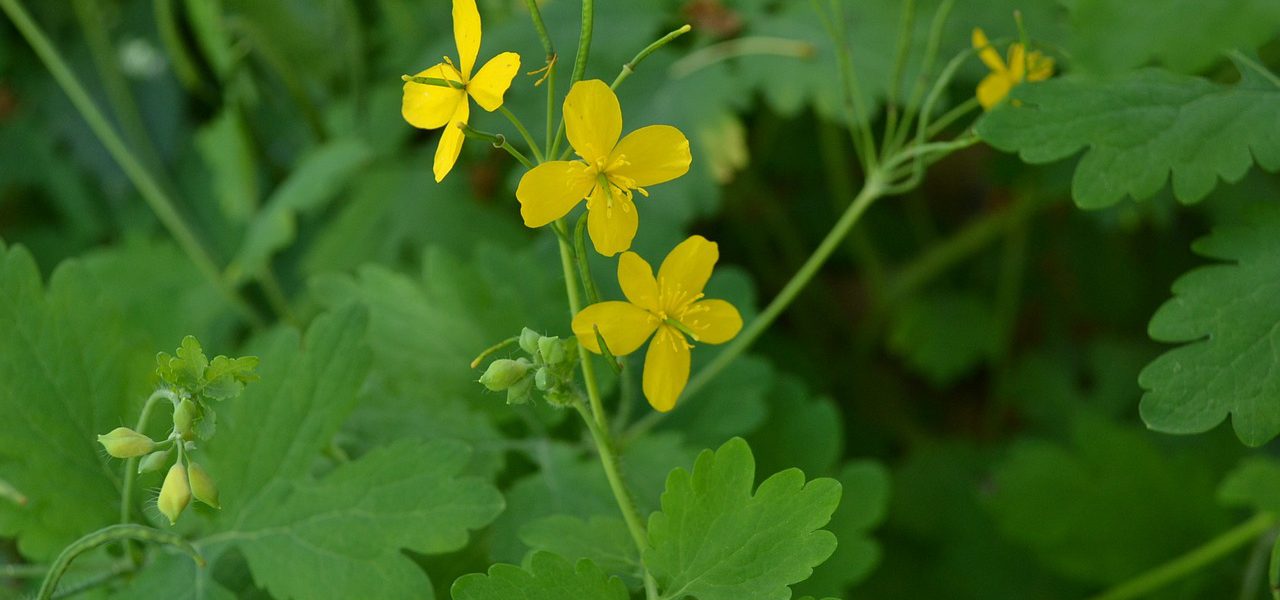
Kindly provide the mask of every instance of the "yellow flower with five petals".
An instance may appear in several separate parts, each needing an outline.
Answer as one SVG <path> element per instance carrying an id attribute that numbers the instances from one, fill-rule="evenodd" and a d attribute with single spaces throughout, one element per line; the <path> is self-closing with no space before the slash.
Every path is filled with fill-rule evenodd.
<path id="1" fill-rule="evenodd" d="M 460 62 L 456 65 L 447 57 L 440 63 L 416 74 L 416 76 L 443 80 L 451 83 L 449 87 L 407 81 L 403 86 L 402 115 L 414 127 L 425 129 L 445 128 L 435 154 L 433 168 L 435 179 L 439 183 L 454 166 L 461 149 L 464 136 L 461 126 L 469 122 L 469 97 L 485 110 L 491 112 L 496 110 L 503 104 L 503 97 L 519 69 L 520 56 L 513 52 L 505 52 L 493 58 L 472 75 L 481 42 L 481 22 L 475 0 L 453 0 L 453 27 Z"/>
<path id="2" fill-rule="evenodd" d="M 638 217 L 633 199 L 633 190 L 648 195 L 645 187 L 672 180 L 686 174 L 691 162 L 689 142 L 677 128 L 666 125 L 653 125 L 638 129 L 619 140 L 622 129 L 622 114 L 616 94 L 600 79 L 577 82 L 567 95 L 563 108 L 567 139 L 581 160 L 544 162 L 523 175 L 516 193 L 526 227 L 541 227 L 566 215 L 586 197 L 588 213 L 588 231 L 597 252 L 608 257 L 629 249 L 638 228 Z"/>
<path id="3" fill-rule="evenodd" d="M 742 328 L 742 319 L 736 308 L 724 300 L 704 299 L 703 290 L 718 259 L 718 245 L 700 236 L 692 236 L 674 248 L 662 262 L 655 280 L 651 266 L 634 252 L 626 252 L 619 258 L 618 279 L 627 301 L 605 301 L 586 307 L 573 318 L 572 328 L 580 343 L 592 352 L 602 353 L 596 334 L 597 328 L 611 354 L 624 355 L 637 351 L 652 336 L 644 364 L 642 388 L 647 399 L 657 411 L 666 412 L 672 409 L 688 381 L 690 366 L 690 339 L 700 343 L 720 344 L 731 340 Z"/>
<path id="4" fill-rule="evenodd" d="M 980 83 L 976 92 L 977 100 L 987 111 L 1004 99 L 1015 86 L 1025 81 L 1039 81 L 1047 79 L 1053 74 L 1054 60 L 1038 51 L 1027 52 L 1022 43 L 1014 43 L 1010 45 L 1006 62 L 989 42 L 984 32 L 979 28 L 975 28 L 972 33 L 972 46 L 977 50 L 981 60 L 992 71 Z"/>

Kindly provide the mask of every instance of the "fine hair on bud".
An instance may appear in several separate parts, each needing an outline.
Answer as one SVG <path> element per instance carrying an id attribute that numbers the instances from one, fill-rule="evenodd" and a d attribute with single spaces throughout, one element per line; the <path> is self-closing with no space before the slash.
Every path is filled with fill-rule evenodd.
<path id="1" fill-rule="evenodd" d="M 103 446 L 109 455 L 116 458 L 125 459 L 139 457 L 154 450 L 155 442 L 148 437 L 131 429 L 124 427 L 119 427 L 106 434 L 98 436 L 98 440 Z"/>
<path id="2" fill-rule="evenodd" d="M 187 470 L 179 460 L 169 470 L 162 485 L 157 502 L 157 506 L 160 511 L 169 521 L 172 526 L 175 522 L 191 501 L 191 490 L 188 480 Z"/>

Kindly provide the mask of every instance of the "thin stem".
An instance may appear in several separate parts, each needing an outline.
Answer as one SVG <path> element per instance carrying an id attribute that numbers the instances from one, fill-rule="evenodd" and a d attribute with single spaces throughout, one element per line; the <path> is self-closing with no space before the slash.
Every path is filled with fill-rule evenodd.
<path id="1" fill-rule="evenodd" d="M 179 213 L 175 205 L 153 176 L 135 156 L 87 93 L 57 50 L 26 11 L 19 0 L 0 0 L 0 8 L 6 13 L 46 66 L 98 138 L 126 174 L 159 219 L 205 277 L 236 307 L 255 325 L 261 326 L 264 322 L 254 309 L 244 301 L 221 275 L 218 266 Z"/>
<path id="2" fill-rule="evenodd" d="M 587 65 L 593 33 L 594 9 L 594 0 L 583 0 L 579 42 L 575 58 L 575 62 L 570 81 L 570 86 L 582 79 Z"/>
<path id="3" fill-rule="evenodd" d="M 82 554 L 99 546 L 119 540 L 130 539 L 172 546 L 191 557 L 198 567 L 205 567 L 205 561 L 195 548 L 178 534 L 133 524 L 120 524 L 106 527 L 86 535 L 65 548 L 54 561 L 37 595 L 37 600 L 51 600 L 59 582 L 73 561 Z"/>
<path id="4" fill-rule="evenodd" d="M 906 105 L 901 122 L 891 141 L 888 153 L 896 152 L 905 142 L 909 134 L 911 122 L 916 116 L 928 87 L 928 79 L 939 53 L 939 49 L 945 23 L 956 0 L 944 0 L 935 13 L 931 26 L 922 65 Z"/>
<path id="5" fill-rule="evenodd" d="M 139 458 L 135 457 L 126 461 L 124 468 L 120 507 L 120 524 L 129 524 L 132 519 L 132 504 L 133 488 L 137 473 Z M 166 399 L 172 403 L 176 402 L 176 397 L 172 391 L 165 389 L 160 389 L 152 393 L 144 403 L 134 430 L 145 435 L 145 429 L 152 411 L 159 400 Z M 141 558 L 135 548 L 126 539 L 123 543 L 125 552 L 132 564 L 137 565 L 141 564 Z"/>
<path id="6" fill-rule="evenodd" d="M 506 151 L 528 169 L 532 169 L 535 165 L 517 149 L 509 144 L 505 137 L 501 134 L 496 134 L 480 131 L 472 128 L 465 124 L 458 124 L 463 130 L 465 137 L 486 141 L 492 144 L 495 148 L 502 149 Z"/>
<path id="7" fill-rule="evenodd" d="M 525 0 L 525 4 L 530 13 L 534 25 L 546 55 L 547 59 L 547 64 L 551 64 L 552 58 L 556 54 L 553 43 L 543 20 L 537 0 Z"/>
<path id="8" fill-rule="evenodd" d="M 559 236 L 559 247 L 571 319 L 583 309 L 580 287 L 574 262 L 574 253 L 567 236 Z M 591 408 L 598 427 L 608 432 L 607 418 L 604 411 L 596 376 L 590 353 L 583 344 L 577 344 L 581 366 Z M 564 229 L 565 225 L 562 219 L 555 222 L 554 226 Z"/>
<path id="9" fill-rule="evenodd" d="M 545 149 L 543 158 L 539 158 L 539 163 L 552 155 L 552 149 L 554 130 L 555 76 L 557 57 L 554 45 L 543 20 L 537 0 L 525 0 L 526 6 L 530 13 L 533 23 L 543 47 L 546 57 L 545 62 L 547 90 L 546 126 Z"/>
<path id="10" fill-rule="evenodd" d="M 647 546 L 647 535 L 636 505 L 619 472 L 618 457 L 607 432 L 607 427 L 603 427 L 594 420 L 580 397 L 574 397 L 574 406 L 587 426 L 597 449 L 608 483 L 623 516 L 625 523 L 638 551 L 642 556 Z M 644 581 L 647 598 L 657 599 L 656 583 L 645 568 Z"/>
<path id="11" fill-rule="evenodd" d="M 914 25 L 916 4 L 914 0 L 905 0 L 902 5 L 902 13 L 899 26 L 896 52 L 885 103 L 886 111 L 886 122 L 882 142 L 882 156 L 887 157 L 892 150 L 891 144 L 896 134 L 898 123 L 898 93 L 907 61 L 909 57 Z M 904 121 L 903 128 L 908 125 Z"/>
<path id="12" fill-rule="evenodd" d="M 287 295 L 279 279 L 269 263 L 267 264 L 258 278 L 268 302 L 277 315 L 292 325 L 296 326 L 301 324 L 293 312 Z"/>
<path id="13" fill-rule="evenodd" d="M 489 356 L 519 341 L 519 336 L 513 336 L 497 343 L 483 350 L 470 364 L 470 368 L 475 369 Z"/>
<path id="14" fill-rule="evenodd" d="M 585 212 L 579 219 L 574 232 L 574 253 L 578 266 L 583 288 L 587 296 L 586 300 L 588 305 L 599 303 L 599 295 L 590 268 L 588 260 L 585 241 L 586 235 L 587 216 Z"/>
<path id="15" fill-rule="evenodd" d="M 5 564 L 0 566 L 0 579 L 28 579 L 43 578 L 49 571 L 49 565 L 31 564 Z"/>
<path id="16" fill-rule="evenodd" d="M 545 161 L 542 151 L 525 126 L 504 104 L 498 109 L 513 125 L 521 135 L 523 139 L 534 155 L 536 160 L 539 164 Z"/>
<path id="17" fill-rule="evenodd" d="M 177 78 L 186 90 L 200 96 L 207 96 L 207 90 L 195 61 L 185 44 L 182 32 L 173 7 L 176 0 L 153 0 L 153 14 L 161 40 L 168 55 L 168 62 L 172 67 Z"/>
<path id="18" fill-rule="evenodd" d="M 979 101 L 975 95 L 942 115 L 934 122 L 930 124 L 925 133 L 925 138 L 931 138 L 938 133 L 954 122 L 979 106 Z"/>
<path id="19" fill-rule="evenodd" d="M 1091 600 L 1125 600 L 1144 597 L 1196 572 L 1255 540 L 1276 525 L 1276 517 L 1268 513 L 1259 513 L 1252 518 L 1182 555 L 1096 596 Z"/>
<path id="20" fill-rule="evenodd" d="M 861 160 L 864 172 L 870 173 L 875 167 L 877 162 L 875 150 L 876 146 L 870 128 L 870 121 L 862 102 L 862 95 L 852 60 L 852 51 L 848 43 L 844 22 L 843 6 L 838 2 L 832 2 L 834 14 L 829 15 L 820 5 L 820 0 L 813 0 L 813 4 L 837 49 L 841 81 L 843 85 L 845 110 L 853 128 L 851 133 L 856 152 Z"/>
<path id="21" fill-rule="evenodd" d="M 611 89 L 615 89 L 632 74 L 639 64 L 652 53 L 684 34 L 692 30 L 692 25 L 685 24 L 681 27 L 669 33 L 652 43 L 641 51 L 630 61 L 624 64 L 620 72 L 611 85 Z"/>
<path id="22" fill-rule="evenodd" d="M 549 59 L 547 78 L 546 129 L 544 158 L 554 157 L 554 145 L 557 141 L 555 130 L 555 113 L 557 57 L 553 54 Z"/>

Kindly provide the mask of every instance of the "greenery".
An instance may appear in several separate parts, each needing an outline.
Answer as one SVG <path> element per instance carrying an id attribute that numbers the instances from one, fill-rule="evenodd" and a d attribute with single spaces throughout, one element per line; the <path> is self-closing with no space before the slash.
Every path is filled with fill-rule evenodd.
<path id="1" fill-rule="evenodd" d="M 0 598 L 160 599 L 751 600 L 886 598 L 981 600 L 1280 598 L 1280 207 L 1280 6 L 1272 0 L 598 0 L 67 0 L 0 0 L 0 520 Z"/>

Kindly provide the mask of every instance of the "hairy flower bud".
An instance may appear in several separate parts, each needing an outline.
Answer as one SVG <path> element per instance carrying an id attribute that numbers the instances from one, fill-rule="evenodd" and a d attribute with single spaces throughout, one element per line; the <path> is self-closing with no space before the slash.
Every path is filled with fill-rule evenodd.
<path id="1" fill-rule="evenodd" d="M 188 476 L 191 492 L 195 499 L 211 507 L 220 509 L 218 497 L 218 491 L 212 479 L 207 472 L 197 463 L 193 461 L 189 465 Z"/>
<path id="2" fill-rule="evenodd" d="M 534 380 L 536 388 L 541 391 L 547 391 L 553 386 L 555 382 L 548 368 L 544 366 L 545 367 L 539 367 L 535 373 Z"/>
<path id="3" fill-rule="evenodd" d="M 538 351 L 544 363 L 550 365 L 557 365 L 565 360 L 566 354 L 564 342 L 557 336 L 549 336 L 538 339 Z"/>
<path id="4" fill-rule="evenodd" d="M 179 461 L 169 469 L 161 488 L 157 504 L 159 510 L 169 521 L 171 525 L 176 523 L 177 519 L 190 502 L 191 498 L 191 489 L 188 481 L 187 470 Z"/>
<path id="5" fill-rule="evenodd" d="M 192 399 L 186 398 L 181 401 L 175 408 L 173 414 L 173 421 L 175 430 L 183 440 L 190 440 L 195 438 L 195 421 L 200 409 Z"/>
<path id="6" fill-rule="evenodd" d="M 538 352 L 538 343 L 542 336 L 538 333 L 526 327 L 522 329 L 519 339 L 519 346 L 528 354 L 533 355 Z"/>
<path id="7" fill-rule="evenodd" d="M 163 468 L 167 462 L 171 450 L 166 449 L 159 451 L 153 452 L 144 457 L 139 463 L 137 474 L 156 472 Z"/>
<path id="8" fill-rule="evenodd" d="M 526 404 L 530 399 L 534 381 L 533 378 L 525 378 L 507 389 L 507 403 L 512 405 L 517 404 Z"/>
<path id="9" fill-rule="evenodd" d="M 131 429 L 124 427 L 118 427 L 107 434 L 98 436 L 98 440 L 104 447 L 108 454 L 116 458 L 126 459 L 141 456 L 153 450 L 155 442 L 148 437 Z"/>
<path id="10" fill-rule="evenodd" d="M 491 391 L 500 391 L 508 389 L 525 378 L 531 365 L 526 359 L 499 359 L 492 362 L 478 381 Z"/>

